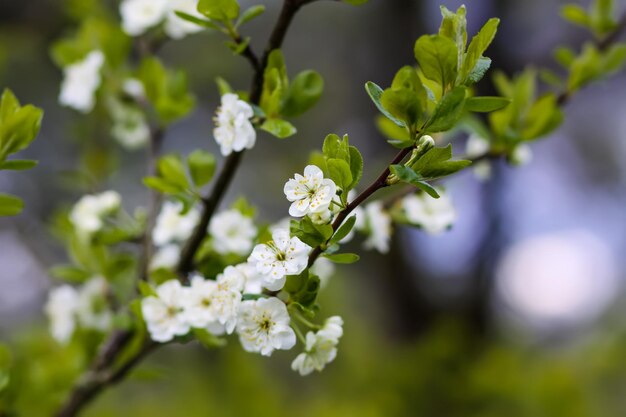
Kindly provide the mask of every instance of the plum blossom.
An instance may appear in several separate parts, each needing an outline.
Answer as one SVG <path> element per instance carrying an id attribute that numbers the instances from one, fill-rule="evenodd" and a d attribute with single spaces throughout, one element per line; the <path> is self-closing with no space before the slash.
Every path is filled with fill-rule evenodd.
<path id="1" fill-rule="evenodd" d="M 156 221 L 152 236 L 155 245 L 160 246 L 175 241 L 184 241 L 189 238 L 197 224 L 200 216 L 199 211 L 195 208 L 190 209 L 187 213 L 181 215 L 182 204 L 178 202 L 165 201 Z"/>
<path id="2" fill-rule="evenodd" d="M 95 93 L 101 83 L 101 78 L 100 71 L 105 61 L 105 56 L 101 51 L 97 50 L 91 52 L 82 60 L 72 64 L 64 68 L 64 76 L 59 97 L 59 103 L 83 113 L 89 113 L 93 108 L 95 104 Z"/>
<path id="3" fill-rule="evenodd" d="M 142 313 L 152 340 L 163 343 L 170 341 L 176 336 L 182 336 L 189 332 L 190 327 L 184 315 L 184 303 L 187 289 L 182 287 L 178 280 L 173 279 L 165 282 L 156 288 L 156 296 L 150 296 L 143 299 L 141 305 Z"/>
<path id="4" fill-rule="evenodd" d="M 256 268 L 253 264 L 247 262 L 236 265 L 235 264 L 235 268 L 244 276 L 245 280 L 243 291 L 243 293 L 248 294 L 260 294 L 263 288 L 262 283 L 263 283 L 262 276 L 258 272 Z"/>
<path id="5" fill-rule="evenodd" d="M 308 375 L 314 371 L 322 371 L 326 365 L 335 359 L 337 352 L 337 346 L 339 339 L 343 333 L 343 320 L 337 316 L 333 316 L 327 320 L 323 328 L 316 333 L 309 331 L 306 336 L 305 345 L 305 352 L 298 355 L 292 363 L 292 370 L 299 372 L 303 376 Z"/>
<path id="6" fill-rule="evenodd" d="M 83 196 L 74 206 L 70 212 L 69 217 L 71 222 L 79 232 L 87 234 L 93 233 L 98 231 L 104 226 L 103 219 L 105 216 L 114 212 L 119 209 L 121 202 L 121 197 L 116 191 L 107 191 L 100 194 Z"/>
<path id="7" fill-rule="evenodd" d="M 384 208 L 382 202 L 375 201 L 364 207 L 362 221 L 357 216 L 357 223 L 355 227 L 368 233 L 368 237 L 363 244 L 366 249 L 375 249 L 382 253 L 387 253 L 389 250 L 389 246 L 391 235 L 391 218 Z"/>
<path id="8" fill-rule="evenodd" d="M 241 304 L 237 326 L 237 332 L 244 350 L 251 352 L 258 352 L 265 356 L 270 356 L 274 350 L 278 349 L 285 350 L 291 349 L 296 343 L 296 338 L 294 330 L 290 326 L 290 318 L 284 303 L 275 297 L 243 301 Z"/>
<path id="9" fill-rule="evenodd" d="M 512 163 L 517 166 L 522 166 L 527 164 L 531 162 L 533 157 L 532 151 L 529 145 L 525 144 L 518 144 L 514 149 L 510 157 Z"/>
<path id="10" fill-rule="evenodd" d="M 243 215 L 240 211 L 233 209 L 219 213 L 212 218 L 209 227 L 209 232 L 213 238 L 213 246 L 216 252 L 223 254 L 227 254 L 232 253 L 240 255 L 247 255 L 252 248 L 254 239 L 257 233 L 257 228 L 255 227 L 251 218 Z"/>
<path id="11" fill-rule="evenodd" d="M 67 343 L 70 339 L 76 327 L 76 321 L 75 316 L 78 305 L 79 296 L 77 290 L 69 285 L 62 285 L 50 291 L 47 302 L 45 305 L 44 310 L 50 322 L 50 331 L 54 339 L 63 344 Z"/>
<path id="12" fill-rule="evenodd" d="M 137 36 L 145 33 L 148 29 L 157 25 L 164 19 L 168 11 L 168 6 L 169 0 L 123 0 L 120 6 L 120 12 L 122 19 L 122 28 L 128 35 Z"/>
<path id="13" fill-rule="evenodd" d="M 161 268 L 170 269 L 174 268 L 180 260 L 181 248 L 176 244 L 168 244 L 161 247 L 154 253 L 150 262 L 150 270 L 154 271 Z"/>
<path id="14" fill-rule="evenodd" d="M 320 213 L 328 210 L 337 188 L 334 182 L 330 179 L 324 178 L 322 170 L 318 167 L 314 165 L 305 166 L 304 175 L 296 174 L 293 179 L 289 179 L 284 187 L 284 192 L 288 200 L 292 202 L 289 210 L 289 214 L 294 217 L 302 217 L 310 213 Z"/>
<path id="15" fill-rule="evenodd" d="M 233 151 L 238 152 L 244 149 L 250 149 L 255 145 L 256 139 L 256 133 L 250 119 L 254 114 L 251 106 L 243 100 L 239 99 L 237 95 L 232 93 L 227 93 L 222 96 L 221 101 L 221 105 L 218 109 L 215 119 L 216 126 L 213 132 L 216 141 L 220 146 L 220 150 L 223 156 L 230 155 Z"/>
<path id="16" fill-rule="evenodd" d="M 290 237 L 288 230 L 277 230 L 272 235 L 272 240 L 264 244 L 256 245 L 247 261 L 254 264 L 257 270 L 262 276 L 264 287 L 272 291 L 280 290 L 284 285 L 287 275 L 295 275 L 300 273 L 306 269 L 308 261 L 308 254 L 312 247 L 302 242 L 298 237 Z"/>
<path id="17" fill-rule="evenodd" d="M 167 13 L 165 25 L 165 31 L 168 36 L 174 39 L 180 39 L 189 34 L 195 33 L 203 30 L 203 27 L 183 19 L 176 15 L 175 11 L 180 11 L 192 16 L 200 18 L 204 17 L 197 11 L 198 0 L 170 0 L 170 7 Z"/>
<path id="18" fill-rule="evenodd" d="M 439 234 L 446 230 L 456 221 L 457 215 L 453 205 L 448 195 L 439 190 L 440 198 L 435 199 L 424 193 L 407 195 L 402 201 L 402 206 L 407 220 L 411 223 L 419 226 L 427 233 L 433 235 Z"/>

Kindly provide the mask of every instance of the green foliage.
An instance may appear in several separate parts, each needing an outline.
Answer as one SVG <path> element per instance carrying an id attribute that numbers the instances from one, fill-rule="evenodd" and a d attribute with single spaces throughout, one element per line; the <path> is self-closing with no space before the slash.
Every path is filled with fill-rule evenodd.
<path id="1" fill-rule="evenodd" d="M 363 160 L 361 155 L 357 148 L 349 144 L 348 136 L 345 135 L 341 138 L 335 134 L 330 134 L 325 138 L 322 149 L 324 162 L 320 161 L 321 168 L 326 174 L 341 190 L 341 199 L 345 205 L 348 192 L 358 184 L 362 176 L 363 170 Z"/>
<path id="2" fill-rule="evenodd" d="M 572 23 L 585 28 L 593 32 L 596 36 L 601 37 L 608 34 L 617 28 L 618 22 L 615 16 L 615 6 L 613 0 L 593 0 L 587 10 L 576 4 L 570 4 L 564 5 L 561 9 L 561 14 L 564 19 Z"/>
<path id="3" fill-rule="evenodd" d="M 313 317 L 315 312 L 315 302 L 320 286 L 319 277 L 312 274 L 306 269 L 304 272 L 298 275 L 292 275 L 288 276 L 283 290 L 288 293 L 293 305 L 301 312 L 310 317 Z"/>
<path id="4" fill-rule="evenodd" d="M 235 0 L 199 0 L 197 8 L 198 11 L 209 19 L 224 22 L 235 19 L 239 16 L 240 8 L 238 2 Z"/>
<path id="5" fill-rule="evenodd" d="M 416 58 L 425 77 L 441 85 L 443 90 L 446 91 L 453 87 L 457 77 L 458 65 L 458 50 L 454 41 L 446 37 L 439 35 L 424 35 L 416 41 L 414 52 Z"/>
<path id="6" fill-rule="evenodd" d="M 107 65 L 113 68 L 117 68 L 121 66 L 127 58 L 131 45 L 129 37 L 124 33 L 117 22 L 101 17 L 91 17 L 84 20 L 77 32 L 70 36 L 66 37 L 54 42 L 50 50 L 52 58 L 57 65 L 62 68 L 81 60 L 90 52 L 96 50 L 102 51 L 105 56 Z"/>
<path id="7" fill-rule="evenodd" d="M 306 216 L 299 220 L 292 219 L 290 223 L 290 235 L 297 237 L 302 241 L 312 247 L 316 247 L 322 245 L 330 239 L 333 233 L 332 225 L 324 224 L 319 225 L 312 222 L 310 218 Z"/>
<path id="8" fill-rule="evenodd" d="M 216 160 L 213 155 L 205 151 L 199 149 L 194 151 L 188 156 L 187 161 L 190 174 L 195 186 L 201 187 L 207 184 L 212 178 L 215 172 L 216 166 Z"/>
<path id="9" fill-rule="evenodd" d="M 288 122 L 282 119 L 300 116 L 316 104 L 320 99 L 324 86 L 322 77 L 316 72 L 311 70 L 306 70 L 297 74 L 290 85 L 286 66 L 281 51 L 277 49 L 269 53 L 267 66 L 264 71 L 263 86 L 260 102 L 260 107 L 267 119 L 260 128 L 279 138 L 286 138 L 296 133 L 296 128 Z"/>
<path id="10" fill-rule="evenodd" d="M 357 254 L 351 253 L 342 253 L 340 254 L 324 254 L 324 257 L 331 261 L 335 263 L 342 264 L 351 264 L 357 262 L 360 258 Z"/>
<path id="11" fill-rule="evenodd" d="M 330 246 L 334 244 L 338 243 L 343 239 L 351 232 L 354 227 L 356 223 L 356 216 L 349 216 L 337 230 L 327 244 Z"/>
<path id="12" fill-rule="evenodd" d="M 0 170 L 27 170 L 36 166 L 38 162 L 30 160 L 6 160 L 9 156 L 27 148 L 39 133 L 43 112 L 40 108 L 30 105 L 21 106 L 18 100 L 10 90 L 5 89 L 0 100 Z M 12 216 L 20 213 L 23 208 L 23 202 L 17 197 L 5 194 L 0 194 L 0 216 Z"/>
<path id="13" fill-rule="evenodd" d="M 186 74 L 182 71 L 170 71 L 166 70 L 158 59 L 153 57 L 149 57 L 143 59 L 138 70 L 138 77 L 142 82 L 148 99 L 154 108 L 161 123 L 167 125 L 187 115 L 193 108 L 196 100 L 188 90 Z"/>
<path id="14" fill-rule="evenodd" d="M 265 12 L 265 5 L 255 5 L 257 6 L 252 6 L 245 10 L 241 15 L 236 23 L 235 27 L 238 27 L 254 19 L 259 16 Z"/>

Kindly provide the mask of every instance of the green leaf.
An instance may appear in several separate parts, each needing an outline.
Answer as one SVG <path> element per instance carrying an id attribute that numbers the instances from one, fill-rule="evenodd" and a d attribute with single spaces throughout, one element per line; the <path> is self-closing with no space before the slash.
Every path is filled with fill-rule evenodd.
<path id="1" fill-rule="evenodd" d="M 425 128 L 429 132 L 440 132 L 450 130 L 462 116 L 465 97 L 466 92 L 464 87 L 456 87 L 443 96 Z"/>
<path id="2" fill-rule="evenodd" d="M 270 119 L 266 119 L 259 128 L 281 139 L 289 137 L 297 133 L 297 129 L 292 124 L 285 120 L 272 118 Z"/>
<path id="3" fill-rule="evenodd" d="M 581 7 L 577 5 L 573 4 L 567 4 L 561 8 L 560 12 L 562 17 L 566 20 L 577 25 L 585 27 L 589 27 L 591 22 L 590 18 L 586 11 Z"/>
<path id="4" fill-rule="evenodd" d="M 626 61 L 626 44 L 616 44 L 611 47 L 605 52 L 602 60 L 603 62 L 603 70 L 605 74 L 609 74 L 614 73 L 622 69 Z"/>
<path id="5" fill-rule="evenodd" d="M 312 247 L 318 246 L 327 241 L 332 236 L 333 232 L 332 226 L 327 224 L 323 225 L 317 225 L 313 223 L 309 217 L 305 217 L 299 220 L 291 220 L 290 227 L 290 231 L 291 235 L 296 236 L 305 243 Z"/>
<path id="6" fill-rule="evenodd" d="M 416 42 L 414 50 L 416 58 L 425 77 L 440 84 L 444 91 L 454 85 L 457 76 L 458 54 L 457 46 L 454 41 L 446 37 L 439 35 L 422 35 Z"/>
<path id="7" fill-rule="evenodd" d="M 409 167 L 402 165 L 391 165 L 390 168 L 391 173 L 397 176 L 400 180 L 404 182 L 415 186 L 419 188 L 427 193 L 434 198 L 439 198 L 438 192 L 431 186 L 426 182 L 424 178 Z"/>
<path id="8" fill-rule="evenodd" d="M 329 173 L 330 179 L 332 179 L 338 187 L 342 189 L 346 195 L 350 189 L 350 185 L 353 183 L 353 179 L 350 166 L 345 160 L 336 158 L 331 158 L 326 161 Z"/>
<path id="9" fill-rule="evenodd" d="M 397 125 L 401 127 L 405 127 L 405 123 L 392 115 L 381 103 L 381 98 L 383 91 L 379 86 L 369 80 L 365 85 L 366 91 L 380 112 Z"/>
<path id="10" fill-rule="evenodd" d="M 0 216 L 13 216 L 18 214 L 22 211 L 24 206 L 23 201 L 19 198 L 11 195 L 0 193 Z"/>
<path id="11" fill-rule="evenodd" d="M 525 140 L 531 140 L 536 139 L 549 133 L 558 127 L 561 123 L 563 119 L 562 111 L 558 105 L 556 96 L 553 94 L 548 94 L 535 101 L 528 111 L 525 118 L 526 124 L 521 131 L 521 137 Z"/>
<path id="12" fill-rule="evenodd" d="M 184 189 L 189 188 L 189 183 L 183 163 L 179 155 L 171 154 L 160 157 L 157 163 L 157 168 L 159 173 L 163 179 L 172 184 L 174 184 Z"/>
<path id="13" fill-rule="evenodd" d="M 240 55 L 245 51 L 249 44 L 251 40 L 251 37 L 244 37 L 246 38 L 240 40 L 237 42 L 226 42 L 226 44 L 231 50 L 235 55 Z"/>
<path id="14" fill-rule="evenodd" d="M 454 173 L 466 167 L 471 164 L 471 161 L 465 160 L 451 160 L 452 156 L 452 147 L 450 144 L 443 148 L 434 147 L 427 152 L 412 165 L 412 168 L 425 179 L 430 180 L 446 176 Z"/>
<path id="15" fill-rule="evenodd" d="M 335 134 L 328 134 L 323 143 L 322 151 L 324 155 L 327 159 L 333 158 L 337 158 L 349 162 L 350 156 L 349 144 L 347 134 L 342 138 Z"/>
<path id="16" fill-rule="evenodd" d="M 467 36 L 466 7 L 463 5 L 458 8 L 456 13 L 453 13 L 444 6 L 440 6 L 442 17 L 442 22 L 439 31 L 439 35 L 444 36 L 454 41 L 457 47 L 458 53 L 458 67 L 461 67 L 463 60 L 463 56 L 466 48 Z"/>
<path id="17" fill-rule="evenodd" d="M 496 17 L 488 20 L 486 24 L 481 29 L 477 35 L 473 37 L 464 58 L 463 64 L 460 71 L 459 78 L 459 83 L 466 83 L 470 74 L 486 50 L 492 42 L 495 36 L 500 21 Z"/>
<path id="18" fill-rule="evenodd" d="M 472 97 L 468 98 L 465 102 L 465 110 L 473 112 L 490 112 L 502 109 L 510 104 L 511 99 L 503 97 L 492 96 L 485 96 L 481 97 Z"/>
<path id="19" fill-rule="evenodd" d="M 237 22 L 236 27 L 237 27 L 250 21 L 264 13 L 265 9 L 265 5 L 255 5 L 245 10 L 241 15 Z"/>
<path id="20" fill-rule="evenodd" d="M 359 255 L 352 253 L 342 253 L 340 254 L 334 254 L 326 255 L 325 253 L 324 257 L 331 261 L 335 263 L 344 264 L 351 264 L 356 262 L 360 259 Z"/>
<path id="21" fill-rule="evenodd" d="M 489 69 L 491 65 L 492 59 L 485 57 L 481 57 L 476 63 L 474 67 L 468 75 L 466 80 L 466 84 L 469 85 L 476 83 L 481 80 Z"/>
<path id="22" fill-rule="evenodd" d="M 417 96 L 412 90 L 406 89 L 396 89 L 390 88 L 383 91 L 381 98 L 381 103 L 395 119 L 402 120 L 404 125 L 409 126 L 415 126 L 420 119 L 424 109 L 420 106 L 420 101 Z"/>
<path id="23" fill-rule="evenodd" d="M 348 235 L 353 228 L 356 222 L 356 215 L 351 215 L 345 220 L 332 237 L 328 243 L 331 245 L 335 243 L 338 243 Z"/>
<path id="24" fill-rule="evenodd" d="M 286 117 L 295 117 L 301 115 L 315 105 L 319 100 L 323 92 L 324 84 L 322 77 L 316 72 L 311 70 L 307 70 L 299 73 L 293 80 L 286 93 L 285 100 L 281 109 L 281 114 Z"/>
<path id="25" fill-rule="evenodd" d="M 184 192 L 184 188 L 183 188 L 178 185 L 171 183 L 167 181 L 162 178 L 156 177 L 145 177 L 143 180 L 144 185 L 159 192 L 168 194 L 172 194 Z"/>
<path id="26" fill-rule="evenodd" d="M 353 189 L 359 182 L 362 176 L 363 170 L 363 159 L 361 154 L 359 150 L 354 146 L 349 146 L 350 162 L 350 170 L 352 178 L 352 183 L 349 185 L 349 189 Z"/>
<path id="27" fill-rule="evenodd" d="M 10 160 L 8 161 L 0 162 L 0 170 L 26 170 L 31 169 L 38 165 L 38 161 L 32 160 Z"/>
<path id="28" fill-rule="evenodd" d="M 175 14 L 180 18 L 184 20 L 195 24 L 202 27 L 209 28 L 215 30 L 220 30 L 220 27 L 214 23 L 208 20 L 201 19 L 195 16 L 186 13 L 181 11 L 175 11 Z"/>
<path id="29" fill-rule="evenodd" d="M 287 71 L 282 53 L 279 49 L 275 49 L 268 55 L 268 62 L 264 72 L 264 76 L 263 87 L 260 102 L 261 109 L 271 118 L 279 118 L 284 97 L 289 86 Z"/>
<path id="30" fill-rule="evenodd" d="M 147 282 L 143 280 L 139 280 L 137 284 L 137 288 L 138 288 L 140 294 L 144 297 L 149 297 L 151 296 L 158 297 L 158 296 L 154 287 Z"/>
<path id="31" fill-rule="evenodd" d="M 368 2 L 370 0 L 341 0 L 344 2 L 355 6 L 359 6 L 364 4 Z"/>
<path id="32" fill-rule="evenodd" d="M 201 187 L 207 184 L 212 178 L 215 172 L 216 166 L 216 159 L 211 153 L 201 150 L 196 150 L 188 156 L 187 161 L 192 180 L 196 186 Z"/>
<path id="33" fill-rule="evenodd" d="M 91 277 L 91 273 L 79 267 L 72 265 L 59 265 L 54 267 L 49 270 L 50 275 L 54 278 L 74 283 L 82 283 L 86 281 Z"/>
<path id="34" fill-rule="evenodd" d="M 199 0 L 197 8 L 198 12 L 210 19 L 220 21 L 226 21 L 236 19 L 239 14 L 239 3 L 235 0 Z"/>

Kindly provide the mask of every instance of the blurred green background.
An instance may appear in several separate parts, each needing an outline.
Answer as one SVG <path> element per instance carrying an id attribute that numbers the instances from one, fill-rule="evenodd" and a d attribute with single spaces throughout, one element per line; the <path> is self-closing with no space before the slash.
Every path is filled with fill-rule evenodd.
<path id="1" fill-rule="evenodd" d="M 626 327 L 624 299 L 626 232 L 626 141 L 626 77 L 622 74 L 579 93 L 566 108 L 566 122 L 552 137 L 533 145 L 534 161 L 517 170 L 497 161 L 492 182 L 481 183 L 468 171 L 447 184 L 460 216 L 457 225 L 445 236 L 431 237 L 407 228 L 396 229 L 391 255 L 367 254 L 357 266 L 339 268 L 321 295 L 322 317 L 339 314 L 347 323 L 337 359 L 322 373 L 303 378 L 288 369 L 294 352 L 278 352 L 269 359 L 243 352 L 234 337 L 225 350 L 207 351 L 194 344 L 164 348 L 139 367 L 127 381 L 104 393 L 84 416 L 407 416 L 616 417 L 626 415 Z M 16 380 L 8 393 L 23 416 L 48 416 L 86 362 L 84 351 L 73 345 L 63 350 L 47 336 L 41 307 L 51 284 L 45 269 L 65 259 L 63 248 L 52 238 L 46 225 L 57 207 L 70 204 L 82 193 L 69 178 L 68 167 L 80 168 L 83 143 L 94 139 L 75 113 L 56 104 L 61 75 L 48 56 L 49 43 L 71 29 L 94 1 L 30 0 L 26 2 L 0 2 L 0 87 L 10 86 L 21 100 L 45 108 L 43 131 L 27 154 L 41 165 L 25 176 L 2 172 L 0 189 L 24 197 L 28 209 L 16 219 L 0 219 L 0 338 L 13 347 Z M 260 209 L 262 219 L 275 222 L 287 212 L 281 184 L 306 163 L 308 152 L 320 146 L 326 133 L 346 133 L 365 155 L 365 182 L 375 177 L 394 153 L 377 132 L 373 120 L 376 111 L 362 89 L 368 79 L 386 86 L 399 66 L 412 64 L 414 39 L 439 27 L 439 0 L 372 0 L 361 8 L 321 1 L 303 9 L 295 20 L 283 49 L 290 74 L 312 67 L 324 76 L 326 88 L 321 102 L 298 123 L 298 136 L 282 142 L 263 134 L 234 181 L 226 203 L 245 193 Z M 588 35 L 559 19 L 560 0 L 467 0 L 469 32 L 473 34 L 488 17 L 501 17 L 501 29 L 489 53 L 495 67 L 511 74 L 528 65 L 555 67 L 550 54 L 556 45 L 579 46 Z M 186 153 L 199 147 L 218 153 L 211 135 L 211 118 L 219 100 L 214 77 L 226 75 L 235 88 L 248 89 L 250 73 L 246 62 L 230 53 L 216 34 L 201 34 L 166 44 L 160 54 L 169 67 L 186 69 L 200 105 L 191 117 L 176 124 L 166 135 L 165 149 Z M 104 160 L 105 169 L 114 171 L 105 186 L 122 192 L 127 209 L 146 203 L 148 194 L 139 181 L 145 169 L 145 153 L 117 151 Z M 266 14 L 247 29 L 257 50 L 263 46 L 281 2 L 269 0 Z M 490 81 L 480 84 L 484 94 L 492 92 Z M 461 1 L 446 1 L 447 8 L 457 8 Z"/>

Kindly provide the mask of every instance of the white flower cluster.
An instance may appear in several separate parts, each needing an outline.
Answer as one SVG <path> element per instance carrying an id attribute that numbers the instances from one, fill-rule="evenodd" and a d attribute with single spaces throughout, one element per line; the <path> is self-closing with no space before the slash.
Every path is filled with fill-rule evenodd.
<path id="1" fill-rule="evenodd" d="M 119 209 L 121 202 L 121 197 L 116 191 L 107 191 L 100 194 L 94 195 L 84 195 L 74 206 L 69 215 L 70 220 L 78 232 L 87 235 L 101 230 L 104 224 L 103 220 L 106 216 L 111 214 Z"/>
<path id="2" fill-rule="evenodd" d="M 200 211 L 196 208 L 192 208 L 186 213 L 182 215 L 182 203 L 166 201 L 157 217 L 152 236 L 153 242 L 158 249 L 151 261 L 151 270 L 174 267 L 179 260 L 182 243 L 189 239 L 200 219 Z M 212 239 L 213 250 L 222 255 L 233 254 L 241 256 L 249 255 L 258 231 L 251 218 L 242 214 L 239 210 L 231 209 L 220 212 L 213 217 L 208 227 L 208 231 Z"/>
<path id="3" fill-rule="evenodd" d="M 120 5 L 120 12 L 122 19 L 122 27 L 125 32 L 132 36 L 137 36 L 141 35 L 151 28 L 165 22 L 164 28 L 167 35 L 174 39 L 181 39 L 187 35 L 201 31 L 202 27 L 182 19 L 175 14 L 177 10 L 196 17 L 202 17 L 197 10 L 197 6 L 198 0 L 123 0 Z"/>
<path id="4" fill-rule="evenodd" d="M 275 350 L 290 350 L 295 344 L 296 338 L 294 330 L 290 326 L 290 319 L 285 303 L 274 297 L 242 301 L 242 294 L 248 284 L 248 276 L 244 273 L 246 266 L 228 266 L 215 280 L 207 280 L 198 275 L 193 277 L 189 286 L 182 286 L 178 280 L 170 280 L 160 285 L 156 290 L 156 295 L 147 297 L 142 300 L 142 313 L 152 339 L 162 343 L 170 341 L 175 337 L 185 335 L 193 328 L 203 329 L 217 335 L 236 331 L 245 350 L 268 356 Z"/>
<path id="5" fill-rule="evenodd" d="M 100 71 L 105 62 L 105 56 L 101 51 L 97 50 L 89 52 L 84 59 L 67 66 L 63 70 L 64 74 L 59 97 L 59 103 L 83 113 L 89 113 L 93 108 L 95 104 L 95 94 L 101 83 L 101 76 Z"/>
<path id="6" fill-rule="evenodd" d="M 293 179 L 289 179 L 284 187 L 284 193 L 288 200 L 292 203 L 289 209 L 289 214 L 294 217 L 302 217 L 306 215 L 319 215 L 326 217 L 330 220 L 329 208 L 336 194 L 337 189 L 336 185 L 331 179 L 325 178 L 321 169 L 314 165 L 307 165 L 304 170 L 304 176 L 296 173 Z"/>
<path id="7" fill-rule="evenodd" d="M 108 290 L 108 284 L 102 276 L 97 276 L 92 278 L 81 287 L 77 289 L 69 285 L 62 285 L 50 291 L 44 310 L 50 321 L 50 330 L 54 339 L 61 343 L 67 343 L 71 338 L 77 326 L 103 332 L 110 328 L 113 316 L 111 310 L 107 307 L 106 297 Z"/>
<path id="8" fill-rule="evenodd" d="M 213 132 L 216 141 L 220 147 L 220 150 L 223 156 L 229 156 L 233 151 L 239 152 L 245 149 L 249 149 L 253 148 L 256 142 L 256 132 L 250 120 L 254 115 L 252 107 L 233 93 L 226 93 L 221 98 L 221 104 L 217 111 L 215 119 L 216 126 Z"/>
<path id="9" fill-rule="evenodd" d="M 427 233 L 433 235 L 439 234 L 450 228 L 456 220 L 457 216 L 455 209 L 449 197 L 442 190 L 438 190 L 440 198 L 436 199 L 431 197 L 425 193 L 407 195 L 402 201 L 402 205 L 406 218 L 410 223 L 421 227 Z"/>
<path id="10" fill-rule="evenodd" d="M 314 371 L 322 371 L 326 365 L 334 360 L 337 354 L 337 346 L 340 338 L 343 334 L 343 319 L 338 316 L 334 316 L 327 319 L 322 329 L 316 332 L 309 331 L 306 335 L 306 340 L 305 351 L 296 357 L 291 366 L 293 370 L 298 372 L 303 376 L 308 375 Z"/>
<path id="11" fill-rule="evenodd" d="M 150 128 L 146 116 L 139 106 L 134 103 L 128 103 L 111 97 L 107 102 L 109 111 L 113 124 L 111 131 L 111 136 L 127 149 L 132 150 L 143 147 L 149 142 L 150 136 Z M 130 78 L 124 81 L 122 89 L 124 94 L 132 98 L 137 102 L 145 99 L 145 91 L 142 82 L 134 78 Z"/>

